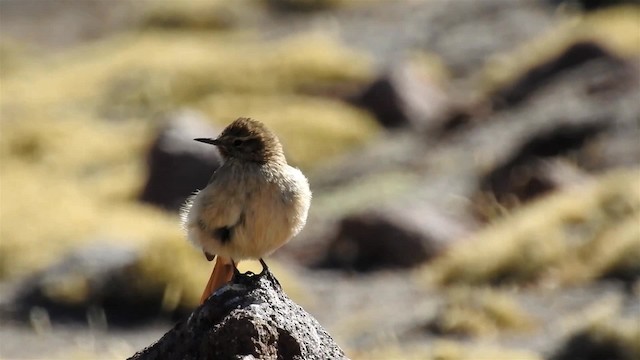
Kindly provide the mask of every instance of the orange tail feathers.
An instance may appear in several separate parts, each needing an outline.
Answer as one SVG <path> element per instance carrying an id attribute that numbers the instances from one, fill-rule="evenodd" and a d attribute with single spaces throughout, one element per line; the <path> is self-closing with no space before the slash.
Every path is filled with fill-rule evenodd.
<path id="1" fill-rule="evenodd" d="M 200 300 L 200 304 L 204 303 L 208 297 L 212 294 L 218 289 L 227 283 L 230 282 L 233 276 L 235 266 L 231 258 L 226 257 L 216 256 L 216 261 L 213 270 L 206 286 Z"/>

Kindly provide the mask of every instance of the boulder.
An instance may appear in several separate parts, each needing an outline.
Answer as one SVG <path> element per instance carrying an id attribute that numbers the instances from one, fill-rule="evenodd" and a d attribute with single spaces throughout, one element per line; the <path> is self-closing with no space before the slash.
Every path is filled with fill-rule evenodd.
<path id="1" fill-rule="evenodd" d="M 445 215 L 425 204 L 409 206 L 388 206 L 373 210 L 367 210 L 346 216 L 339 224 L 337 233 L 329 242 L 327 254 L 319 265 L 323 267 L 335 267 L 360 271 L 367 271 L 386 268 L 409 268 L 420 264 L 439 254 L 444 249 L 467 233 L 466 224 Z"/>
<path id="2" fill-rule="evenodd" d="M 511 158 L 494 168 L 482 178 L 478 196 L 485 196 L 489 194 L 492 199 L 505 206 L 509 207 L 528 201 L 546 193 L 577 182 L 587 177 L 587 174 L 578 167 L 560 159 L 580 150 L 588 142 L 604 132 L 608 125 L 606 119 L 573 124 L 561 124 L 537 134 L 533 134 L 516 150 L 512 154 Z"/>
<path id="3" fill-rule="evenodd" d="M 637 346 L 634 346 L 632 342 L 626 340 L 624 335 L 620 334 L 621 331 L 617 329 L 608 329 L 604 331 L 596 326 L 591 329 L 580 330 L 568 337 L 563 345 L 562 345 L 548 358 L 551 360 L 570 360 L 574 359 L 591 360 L 609 359 L 616 360 L 630 360 L 637 359 L 640 354 Z"/>
<path id="4" fill-rule="evenodd" d="M 496 145 L 491 155 L 493 164 L 481 174 L 477 191 L 473 198 L 480 201 L 475 204 L 476 210 L 486 208 L 486 200 L 509 208 L 533 199 L 548 192 L 573 183 L 587 176 L 614 168 L 635 166 L 640 160 L 640 148 L 636 145 L 640 130 L 636 122 L 640 109 L 637 104 L 638 82 L 638 69 L 631 64 L 608 54 L 594 44 L 579 43 L 569 47 L 565 52 L 543 65 L 524 74 L 521 79 L 499 91 L 504 106 L 490 116 L 474 124 L 474 131 L 484 136 L 493 133 L 485 142 L 489 144 L 493 141 Z"/>
<path id="5" fill-rule="evenodd" d="M 406 59 L 393 66 L 376 80 L 355 99 L 354 103 L 372 112 L 383 126 L 390 128 L 408 127 L 420 130 L 427 130 L 441 127 L 435 121 L 441 119 L 443 114 L 449 111 L 452 102 L 446 90 L 445 82 L 442 78 L 445 71 L 440 67 L 434 66 L 418 59 Z"/>
<path id="6" fill-rule="evenodd" d="M 267 270 L 258 275 L 248 274 L 235 276 L 231 283 L 218 290 L 185 320 L 179 323 L 154 344 L 132 356 L 129 360 L 144 360 L 159 359 L 167 360 L 246 359 L 347 359 L 344 353 L 331 337 L 313 317 L 296 304 L 284 293 L 276 278 Z"/>
<path id="7" fill-rule="evenodd" d="M 514 106 L 531 96 L 537 91 L 542 89 L 561 73 L 570 69 L 578 68 L 582 65 L 595 60 L 600 60 L 607 63 L 608 67 L 616 70 L 611 72 L 614 76 L 619 73 L 618 69 L 624 69 L 629 66 L 626 61 L 618 56 L 610 52 L 602 45 L 596 42 L 590 41 L 584 41 L 571 44 L 557 55 L 549 58 L 520 75 L 515 81 L 510 84 L 496 90 L 491 97 L 494 108 L 500 108 Z M 621 81 L 618 85 L 624 86 L 627 81 Z"/>
<path id="8" fill-rule="evenodd" d="M 145 296 L 139 292 L 133 291 L 130 286 L 131 279 L 126 276 L 126 269 L 134 264 L 139 254 L 134 248 L 112 245 L 105 242 L 96 242 L 75 250 L 51 266 L 29 277 L 18 284 L 16 292 L 8 313 L 11 317 L 26 321 L 32 317 L 34 309 L 45 310 L 50 321 L 55 322 L 98 322 L 123 325 L 154 318 L 161 313 L 161 293 L 154 296 Z"/>
<path id="9" fill-rule="evenodd" d="M 154 204 L 170 210 L 178 210 L 184 203 L 186 199 L 196 191 L 205 187 L 212 174 L 221 164 L 221 158 L 215 147 L 193 141 L 194 138 L 203 137 L 215 137 L 219 133 L 201 114 L 191 111 L 182 111 L 168 115 L 166 124 L 159 132 L 150 149 L 147 157 L 148 165 L 148 177 L 140 197 L 142 201 Z"/>

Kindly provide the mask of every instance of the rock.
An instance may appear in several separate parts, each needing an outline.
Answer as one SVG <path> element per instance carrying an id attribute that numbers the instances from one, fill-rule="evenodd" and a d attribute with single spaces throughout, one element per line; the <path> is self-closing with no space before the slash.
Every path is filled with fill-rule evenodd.
<path id="1" fill-rule="evenodd" d="M 589 360 L 611 359 L 612 360 L 630 360 L 637 359 L 640 354 L 638 349 L 623 336 L 617 333 L 618 330 L 611 329 L 605 332 L 597 328 L 593 329 L 586 329 L 572 334 L 560 348 L 556 349 L 555 353 L 549 358 L 552 360 L 570 360 L 574 359 Z"/>
<path id="2" fill-rule="evenodd" d="M 236 276 L 233 281 L 216 292 L 189 316 L 187 320 L 179 323 L 156 343 L 132 356 L 129 360 L 174 359 L 281 359 L 346 359 L 344 353 L 317 321 L 284 294 L 280 285 L 273 275 L 267 270 L 257 276 L 252 274 Z"/>
<path id="3" fill-rule="evenodd" d="M 623 5 L 628 4 L 638 5 L 638 0 L 545 0 L 553 5 L 558 6 L 578 6 L 582 9 L 586 11 L 595 11 L 600 10 L 604 8 Z"/>
<path id="4" fill-rule="evenodd" d="M 267 0 L 265 3 L 275 10 L 286 12 L 303 12 L 324 11 L 339 7 L 343 0 Z"/>
<path id="5" fill-rule="evenodd" d="M 496 90 L 492 97 L 493 107 L 499 108 L 517 105 L 550 82 L 555 77 L 562 72 L 572 68 L 576 68 L 583 64 L 587 63 L 594 60 L 604 59 L 605 62 L 609 63 L 611 68 L 623 68 L 627 67 L 626 62 L 622 59 L 606 50 L 603 46 L 595 42 L 586 41 L 584 42 L 578 42 L 570 45 L 556 57 L 552 57 L 544 61 L 523 74 L 511 84 Z"/>
<path id="6" fill-rule="evenodd" d="M 326 256 L 319 265 L 323 267 L 337 267 L 362 271 L 367 271 L 385 268 L 406 268 L 418 265 L 435 256 L 452 243 L 467 233 L 466 226 L 459 223 L 426 205 L 416 206 L 390 206 L 372 210 L 368 210 L 345 217 L 341 222 L 337 233 L 334 238 L 330 240 L 328 252 Z"/>
<path id="7" fill-rule="evenodd" d="M 570 58 L 575 56 L 576 49 L 587 45 L 576 45 L 541 72 L 532 71 L 524 75 L 518 86 L 510 86 L 515 91 L 506 97 L 523 102 L 515 108 L 503 108 L 482 121 L 474 123 L 477 133 L 493 133 L 487 143 L 499 138 L 501 150 L 493 154 L 495 162 L 481 177 L 476 195 L 476 212 L 486 213 L 487 200 L 510 208 L 590 175 L 614 168 L 635 166 L 640 160 L 640 148 L 636 145 L 640 131 L 637 120 L 640 109 L 637 104 L 638 70 L 627 63 L 606 56 L 594 49 L 581 49 L 589 54 L 601 54 L 590 60 L 567 59 L 568 53 L 573 53 Z M 545 91 L 536 91 L 544 83 Z M 532 74 L 538 74 L 539 79 L 534 79 Z M 481 123 L 486 129 L 479 129 Z"/>
<path id="8" fill-rule="evenodd" d="M 211 175 L 221 164 L 220 156 L 213 146 L 209 146 L 193 141 L 194 138 L 203 137 L 215 137 L 219 131 L 209 125 L 205 118 L 198 113 L 190 111 L 181 111 L 168 116 L 165 127 L 159 132 L 148 154 L 148 177 L 140 198 L 144 201 L 172 210 L 178 210 L 189 196 L 196 191 L 205 187 Z"/>
<path id="9" fill-rule="evenodd" d="M 160 301 L 153 305 L 153 298 L 147 299 L 140 294 L 130 291 L 129 281 L 124 274 L 124 270 L 135 262 L 139 253 L 132 248 L 112 245 L 105 242 L 100 242 L 85 246 L 74 251 L 57 263 L 23 281 L 18 287 L 10 313 L 19 319 L 26 320 L 31 317 L 33 309 L 43 309 L 51 321 L 94 321 L 96 317 L 105 323 L 130 323 L 160 314 Z"/>
<path id="10" fill-rule="evenodd" d="M 394 66 L 385 74 L 376 80 L 358 97 L 353 101 L 358 105 L 367 109 L 373 113 L 382 125 L 388 128 L 409 127 L 422 130 L 439 127 L 434 121 L 441 119 L 443 114 L 449 109 L 451 101 L 443 86 L 443 80 L 438 78 L 443 70 L 434 68 L 415 59 L 409 60 L 405 59 Z"/>
<path id="11" fill-rule="evenodd" d="M 492 199 L 505 206 L 511 207 L 535 198 L 550 191 L 556 190 L 564 186 L 578 182 L 588 176 L 582 170 L 565 162 L 548 160 L 570 155 L 572 151 L 579 151 L 588 142 L 604 132 L 608 125 L 606 119 L 601 120 L 574 124 L 559 124 L 555 127 L 538 134 L 532 134 L 530 139 L 523 143 L 520 148 L 513 152 L 512 157 L 492 170 L 481 180 L 479 193 L 483 196 L 489 194 Z"/>

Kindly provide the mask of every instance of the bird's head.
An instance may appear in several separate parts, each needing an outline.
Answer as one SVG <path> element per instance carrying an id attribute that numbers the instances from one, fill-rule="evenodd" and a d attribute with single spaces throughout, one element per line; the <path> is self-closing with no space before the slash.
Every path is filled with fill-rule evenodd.
<path id="1" fill-rule="evenodd" d="M 237 159 L 264 164 L 270 161 L 282 161 L 284 158 L 282 147 L 277 137 L 259 121 L 248 118 L 238 118 L 224 129 L 220 135 L 215 139 L 209 138 L 198 138 L 193 140 L 217 146 L 221 154 L 225 160 L 234 158 Z"/>

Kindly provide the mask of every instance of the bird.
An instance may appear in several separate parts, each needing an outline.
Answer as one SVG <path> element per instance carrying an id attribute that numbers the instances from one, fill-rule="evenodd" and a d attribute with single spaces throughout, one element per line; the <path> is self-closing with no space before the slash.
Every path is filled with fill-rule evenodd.
<path id="1" fill-rule="evenodd" d="M 236 264 L 242 260 L 250 259 L 259 260 L 264 271 L 269 269 L 262 258 L 271 254 L 299 233 L 306 223 L 312 196 L 308 180 L 300 170 L 288 164 L 281 144 L 277 136 L 261 122 L 252 118 L 240 117 L 231 123 L 215 138 L 196 138 L 195 141 L 216 146 L 222 158 L 222 164 L 213 174 L 205 187 L 187 199 L 181 211 L 181 220 L 189 241 L 201 248 L 207 260 L 217 260 L 200 300 L 201 304 L 218 289 L 233 279 L 234 274 L 239 274 Z"/>

